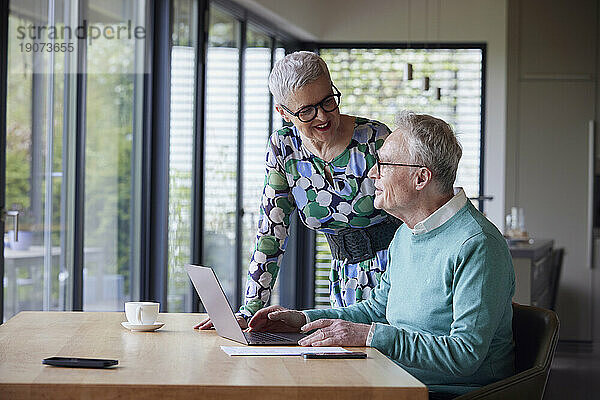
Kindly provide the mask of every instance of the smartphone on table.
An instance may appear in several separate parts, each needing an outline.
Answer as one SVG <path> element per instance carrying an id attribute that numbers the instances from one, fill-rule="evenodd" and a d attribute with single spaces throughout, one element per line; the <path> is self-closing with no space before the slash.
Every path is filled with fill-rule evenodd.
<path id="1" fill-rule="evenodd" d="M 353 351 L 355 352 L 333 352 L 311 353 L 303 353 L 304 359 L 362 359 L 367 358 L 367 354 L 363 352 Z"/>
<path id="2" fill-rule="evenodd" d="M 61 367 L 89 368 L 107 368 L 118 364 L 118 360 L 110 359 L 81 358 L 76 357 L 51 357 L 42 360 L 42 364 Z"/>

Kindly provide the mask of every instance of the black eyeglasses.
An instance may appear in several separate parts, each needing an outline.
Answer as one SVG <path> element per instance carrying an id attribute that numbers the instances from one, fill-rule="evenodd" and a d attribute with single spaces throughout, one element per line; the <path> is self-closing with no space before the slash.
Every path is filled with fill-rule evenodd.
<path id="1" fill-rule="evenodd" d="M 422 165 L 413 164 L 399 163 L 394 163 L 382 162 L 380 161 L 377 153 L 375 151 L 375 159 L 377 170 L 377 177 L 380 178 L 381 176 L 381 165 L 396 166 L 414 167 L 419 168 L 427 168 L 426 166 Z"/>
<path id="2" fill-rule="evenodd" d="M 326 112 L 331 112 L 335 110 L 339 107 L 341 97 L 341 93 L 332 83 L 332 87 L 335 91 L 335 93 L 326 97 L 320 102 L 314 105 L 305 106 L 296 112 L 292 112 L 292 111 L 282 104 L 279 105 L 287 112 L 292 115 L 296 117 L 301 121 L 306 123 L 311 121 L 315 119 L 318 113 L 318 107 L 320 107 Z"/>

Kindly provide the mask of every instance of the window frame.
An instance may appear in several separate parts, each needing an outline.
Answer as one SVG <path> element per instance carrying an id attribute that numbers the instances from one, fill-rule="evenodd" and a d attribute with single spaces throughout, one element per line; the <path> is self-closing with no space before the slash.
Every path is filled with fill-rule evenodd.
<path id="1" fill-rule="evenodd" d="M 8 37 L 9 15 L 9 1 L 4 1 L 0 3 L 0 53 L 2 56 L 0 58 L 0 99 L 4 99 L 0 103 L 0 200 L 0 228 L 4 233 L 5 225 L 5 210 L 6 159 L 5 154 L 6 150 L 7 114 L 7 84 L 8 55 Z M 0 285 L 0 324 L 2 324 L 4 319 L 4 284 Z M 4 245 L 0 250 L 0 277 L 4 278 Z"/>

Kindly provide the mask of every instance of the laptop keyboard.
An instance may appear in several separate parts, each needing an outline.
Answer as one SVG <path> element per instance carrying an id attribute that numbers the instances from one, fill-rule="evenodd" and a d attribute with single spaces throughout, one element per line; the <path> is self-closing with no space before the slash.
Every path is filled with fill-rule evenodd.
<path id="1" fill-rule="evenodd" d="M 289 343 L 290 339 L 289 338 L 270 333 L 266 332 L 261 332 L 252 331 L 248 332 L 244 332 L 246 339 L 251 343 L 272 343 L 285 342 Z"/>

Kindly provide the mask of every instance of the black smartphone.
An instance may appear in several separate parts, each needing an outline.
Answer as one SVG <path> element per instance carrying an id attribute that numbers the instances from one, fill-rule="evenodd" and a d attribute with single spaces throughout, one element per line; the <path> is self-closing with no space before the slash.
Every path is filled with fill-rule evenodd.
<path id="1" fill-rule="evenodd" d="M 302 353 L 304 359 L 362 359 L 367 358 L 367 354 L 363 352 L 324 352 L 322 353 Z"/>
<path id="2" fill-rule="evenodd" d="M 42 360 L 42 363 L 47 365 L 63 367 L 90 368 L 107 368 L 118 364 L 118 360 L 108 359 L 79 358 L 75 357 L 51 357 Z"/>

